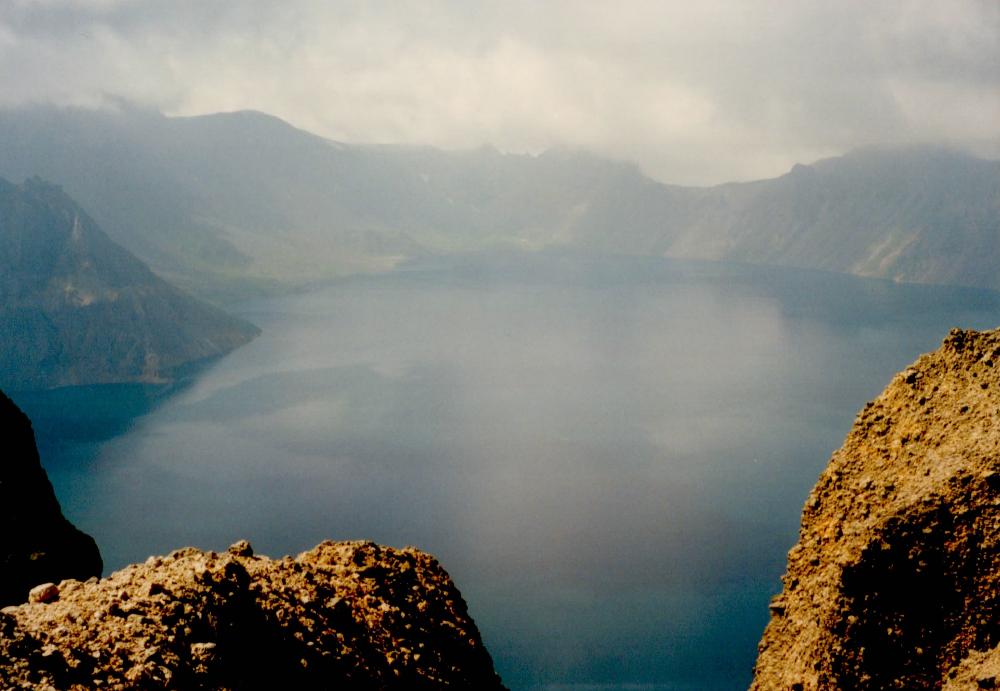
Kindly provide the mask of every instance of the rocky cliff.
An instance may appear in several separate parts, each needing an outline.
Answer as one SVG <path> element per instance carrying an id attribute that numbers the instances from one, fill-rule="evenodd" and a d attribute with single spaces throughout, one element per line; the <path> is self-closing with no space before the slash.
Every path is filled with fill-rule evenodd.
<path id="1" fill-rule="evenodd" d="M 954 330 L 938 351 L 925 355 L 893 379 L 884 393 L 861 411 L 842 448 L 835 453 L 809 497 L 803 511 L 799 543 L 789 552 L 783 592 L 771 602 L 771 620 L 760 643 L 752 690 L 917 689 L 1000 689 L 1000 330 L 983 333 Z"/>
<path id="2" fill-rule="evenodd" d="M 189 548 L 118 571 L 105 580 L 66 581 L 33 590 L 31 603 L 0 611 L 0 688 L 115 689 L 438 689 L 503 689 L 464 602 L 448 575 L 433 558 L 412 548 L 396 550 L 365 542 L 324 543 L 298 557 L 276 560 L 255 556 L 248 543 L 241 541 L 222 554 Z"/>
<path id="3" fill-rule="evenodd" d="M 62 513 L 48 478 L 41 465 L 30 421 L 7 396 L 0 392 L 0 428 L 3 432 L 3 450 L 0 454 L 0 522 L 4 529 L 0 532 L 0 605 L 26 601 L 31 587 L 46 581 L 57 581 L 64 578 L 87 578 L 101 573 L 102 561 L 94 540 L 78 530 L 66 520 Z"/>

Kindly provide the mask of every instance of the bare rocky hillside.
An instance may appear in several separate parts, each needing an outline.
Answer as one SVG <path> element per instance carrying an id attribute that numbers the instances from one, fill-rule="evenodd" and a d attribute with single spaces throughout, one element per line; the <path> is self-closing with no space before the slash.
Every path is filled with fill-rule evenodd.
<path id="1" fill-rule="evenodd" d="M 842 448 L 835 453 L 809 497 L 803 511 L 799 543 L 789 552 L 783 592 L 771 602 L 772 618 L 760 642 L 753 691 L 861 689 L 986 689 L 1000 686 L 1000 330 L 982 333 L 954 330 L 937 351 L 923 356 L 892 380 L 885 392 L 861 411 Z"/>

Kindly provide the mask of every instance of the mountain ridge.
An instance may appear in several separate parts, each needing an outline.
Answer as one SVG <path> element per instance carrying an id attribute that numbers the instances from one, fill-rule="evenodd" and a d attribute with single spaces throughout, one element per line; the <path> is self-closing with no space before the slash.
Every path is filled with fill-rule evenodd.
<path id="1" fill-rule="evenodd" d="M 353 144 L 328 140 L 256 111 L 177 117 L 126 109 L 118 112 L 42 109 L 0 110 L 0 175 L 23 177 L 36 174 L 59 181 L 92 212 L 109 234 L 171 281 L 202 296 L 227 298 L 297 287 L 350 274 L 388 271 L 411 259 L 456 252 L 566 248 L 597 252 L 758 263 L 823 269 L 896 280 L 1000 289 L 1000 278 L 992 268 L 1000 256 L 1000 163 L 940 146 L 867 147 L 841 156 L 798 165 L 777 178 L 704 187 L 671 186 L 646 177 L 636 165 L 560 148 L 538 154 L 505 154 L 489 147 L 463 151 L 443 151 L 429 147 Z"/>
<path id="2" fill-rule="evenodd" d="M 85 211 L 57 186 L 34 177 L 17 186 L 0 178 L 0 385 L 11 390 L 31 390 L 83 384 L 166 381 L 181 367 L 222 354 L 249 341 L 257 332 L 256 327 L 187 296 L 163 281 L 138 259 L 107 237 Z"/>

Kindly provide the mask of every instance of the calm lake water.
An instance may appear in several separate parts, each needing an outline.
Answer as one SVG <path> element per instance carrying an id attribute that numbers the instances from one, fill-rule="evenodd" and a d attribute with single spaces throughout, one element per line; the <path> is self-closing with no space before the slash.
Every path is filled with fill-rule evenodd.
<path id="1" fill-rule="evenodd" d="M 276 556 L 301 551 L 326 538 L 367 538 L 397 546 L 415 544 L 438 556 L 461 588 L 504 680 L 513 688 L 741 689 L 748 685 L 756 645 L 809 489 L 863 404 L 921 352 L 935 348 L 951 326 L 989 328 L 1000 322 L 1000 297 L 985 292 L 897 285 L 813 272 L 705 264 L 547 254 L 416 264 L 391 275 L 344 281 L 310 293 L 242 305 L 241 313 L 264 329 L 257 341 L 203 369 L 184 386 L 168 392 L 140 387 L 103 387 L 15 397 L 36 420 L 44 462 L 68 517 L 98 540 L 109 570 L 188 544 L 220 550 L 239 538 L 248 538 L 259 552 Z"/>

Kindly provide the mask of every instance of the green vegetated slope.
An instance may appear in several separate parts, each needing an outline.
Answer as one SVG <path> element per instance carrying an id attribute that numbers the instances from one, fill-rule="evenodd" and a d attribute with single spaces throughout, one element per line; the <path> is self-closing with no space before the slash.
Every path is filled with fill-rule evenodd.
<path id="1" fill-rule="evenodd" d="M 34 177 L 18 185 L 0 179 L 0 386 L 11 390 L 48 388 L 69 385 L 134 381 L 159 382 L 169 378 L 178 367 L 227 352 L 253 338 L 257 328 L 182 293 L 152 273 L 142 262 L 110 239 L 82 209 L 58 187 Z"/>
<path id="2" fill-rule="evenodd" d="M 1000 251 L 1000 163 L 933 147 L 867 149 L 794 169 L 776 179 L 699 188 L 664 185 L 645 176 L 636 166 L 559 149 L 535 156 L 504 154 L 489 148 L 454 152 L 420 147 L 347 145 L 320 138 L 261 113 L 248 111 L 177 119 L 142 110 L 91 111 L 36 108 L 0 112 L 0 173 L 17 179 L 36 174 L 58 181 L 93 214 L 110 235 L 168 278 L 203 295 L 226 298 L 354 273 L 387 270 L 410 258 L 452 252 L 563 247 L 592 251 L 752 262 L 825 269 L 909 281 L 1000 287 L 994 267 Z"/>

